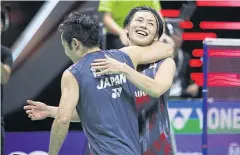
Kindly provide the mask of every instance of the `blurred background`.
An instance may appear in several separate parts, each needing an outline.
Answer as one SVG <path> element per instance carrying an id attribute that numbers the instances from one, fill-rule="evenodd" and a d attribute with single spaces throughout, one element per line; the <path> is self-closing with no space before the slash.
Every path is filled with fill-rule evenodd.
<path id="1" fill-rule="evenodd" d="M 6 17 L 9 21 L 9 25 L 7 29 L 1 33 L 1 44 L 9 48 L 12 54 L 13 60 L 12 73 L 11 78 L 7 85 L 3 86 L 2 116 L 4 116 L 6 134 L 6 155 L 16 151 L 24 152 L 27 154 L 36 150 L 46 151 L 46 143 L 39 142 L 38 138 L 47 139 L 49 134 L 44 132 L 50 131 L 53 119 L 49 118 L 41 121 L 32 121 L 28 118 L 23 109 L 27 99 L 40 101 L 53 106 L 57 106 L 61 95 L 60 88 L 60 83 L 62 72 L 72 64 L 69 58 L 65 56 L 61 43 L 57 27 L 66 15 L 74 10 L 89 14 L 98 21 L 101 28 L 101 48 L 117 47 L 116 42 L 111 42 L 112 38 L 119 39 L 116 35 L 106 30 L 108 24 L 104 19 L 103 13 L 99 11 L 99 1 L 5 1 L 1 1 L 1 14 L 7 14 L 3 21 L 7 24 Z M 203 40 L 206 38 L 234 38 L 236 39 L 240 37 L 240 1 L 157 1 L 161 7 L 158 11 L 164 17 L 166 28 L 166 34 L 169 35 L 176 45 L 176 54 L 174 57 L 177 67 L 177 72 L 175 76 L 173 85 L 170 92 L 169 109 L 169 113 L 176 139 L 178 154 L 191 155 L 201 154 L 202 119 L 203 113 L 200 112 L 203 104 L 202 97 L 203 73 L 202 74 L 203 60 Z M 239 100 L 240 90 L 240 85 L 226 85 L 218 89 L 225 89 L 225 87 L 234 87 L 234 95 L 234 106 L 225 104 L 219 108 L 219 106 L 213 107 L 213 115 L 208 115 L 211 123 L 216 126 L 209 129 L 210 134 L 225 134 L 228 136 L 223 138 L 230 141 L 220 145 L 212 146 L 213 150 L 221 147 L 225 148 L 220 155 L 240 155 L 240 104 Z M 230 64 L 230 68 L 233 66 L 240 82 L 240 61 L 238 53 L 234 64 Z M 27 148 L 15 146 L 22 142 L 24 137 L 31 139 L 32 147 Z M 71 131 L 77 131 L 82 130 L 80 123 L 72 123 L 70 127 Z M 83 145 L 85 138 L 76 139 L 76 136 L 72 135 L 73 140 L 69 137 L 68 141 L 74 141 Z M 226 65 L 224 60 L 218 60 L 216 68 Z M 222 99 L 224 95 L 219 95 L 220 91 L 217 91 L 215 98 Z M 223 99 L 228 103 L 228 98 L 231 93 Z M 188 145 L 193 140 L 194 144 Z M 64 147 L 70 147 L 67 143 Z M 214 136 L 215 140 L 220 140 Z M 235 136 L 234 140 L 230 137 Z M 232 153 L 230 148 L 233 148 Z"/>

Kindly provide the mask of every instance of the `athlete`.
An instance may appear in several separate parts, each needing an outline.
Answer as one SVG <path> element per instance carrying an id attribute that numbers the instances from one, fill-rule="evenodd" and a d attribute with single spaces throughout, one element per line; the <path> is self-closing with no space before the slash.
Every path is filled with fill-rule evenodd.
<path id="1" fill-rule="evenodd" d="M 124 64 L 107 56 L 105 59 L 95 61 L 101 61 L 101 63 L 96 63 L 92 64 L 93 68 L 103 70 L 97 74 L 121 73 L 127 76 L 127 79 L 139 88 L 135 93 L 137 108 L 139 114 L 139 118 L 140 140 L 142 150 L 144 154 L 167 155 L 174 154 L 174 150 L 172 150 L 172 146 L 171 142 L 172 138 L 170 132 L 170 124 L 168 112 L 168 107 L 167 103 L 169 91 L 170 87 L 171 87 L 175 72 L 175 64 L 172 58 L 168 58 L 157 62 L 152 64 L 143 65 L 139 65 L 137 69 L 141 73 L 150 77 L 155 80 L 150 82 L 147 78 L 143 78 L 140 73 L 136 71 L 128 66 L 124 67 L 120 67 Z M 129 13 L 124 22 L 124 27 L 127 27 L 130 23 L 131 19 L 138 16 L 138 11 L 142 9 L 141 7 L 134 9 Z M 145 45 L 138 40 L 138 38 L 133 37 L 127 33 L 127 37 L 129 35 L 130 45 Z M 140 23 L 146 23 L 145 19 L 137 18 Z M 155 16 L 158 16 L 154 9 L 150 9 Z M 160 87 L 164 87 L 166 89 L 160 89 Z M 141 42 L 145 40 L 141 38 Z M 158 92 L 162 90 L 164 92 Z M 158 51 L 161 52 L 161 50 Z"/>
<path id="2" fill-rule="evenodd" d="M 153 98 L 152 99 L 144 92 L 139 90 L 134 92 L 137 98 L 136 102 L 138 103 L 138 111 L 146 111 L 139 113 L 142 115 L 143 113 L 146 118 L 143 122 L 142 118 L 145 118 L 141 116 L 141 126 L 142 148 L 145 153 L 149 152 L 152 148 L 152 144 L 158 140 L 160 140 L 160 144 L 163 140 L 164 145 L 163 150 L 164 148 L 167 152 L 171 152 L 167 138 L 169 139 L 169 122 L 168 118 L 166 96 L 167 98 L 167 93 L 164 93 L 170 87 L 171 83 L 171 75 L 166 73 L 166 76 L 158 76 L 163 74 L 167 71 L 171 71 L 171 67 L 165 70 L 166 66 L 173 65 L 172 69 L 174 72 L 174 63 L 171 62 L 171 59 L 166 59 L 166 60 L 155 63 L 152 65 L 141 66 L 140 70 L 144 74 L 152 78 L 156 77 L 155 78 L 152 85 L 148 86 L 152 90 L 145 90 L 146 93 L 147 91 L 150 95 L 158 98 L 163 93 L 165 94 L 160 97 L 159 101 Z M 29 106 L 24 106 L 27 112 L 32 120 L 38 120 L 43 119 L 47 117 L 55 117 L 57 112 L 57 107 L 46 106 L 46 105 L 40 102 L 28 101 Z M 148 11 L 152 13 L 156 18 L 157 14 L 151 8 L 145 7 L 138 7 L 133 9 L 127 17 L 125 21 L 125 26 L 126 28 L 134 17 L 136 21 L 145 20 L 140 22 L 148 22 L 147 18 L 140 19 L 143 11 Z M 157 120 L 151 125 L 151 129 L 153 129 L 157 126 L 162 125 L 161 129 L 150 130 L 152 131 L 147 135 L 151 134 L 154 136 L 146 136 L 146 130 L 149 125 L 150 119 L 151 121 L 153 115 L 159 114 L 160 105 L 164 108 L 165 112 L 161 115 L 162 119 L 160 121 L 157 116 Z M 163 92 L 158 92 L 159 88 L 158 87 L 162 83 L 155 83 L 159 81 L 165 81 L 162 79 L 166 79 L 167 76 L 169 81 L 169 84 Z M 131 45 L 141 44 L 141 41 L 145 39 L 144 37 L 139 39 L 132 35 L 128 35 L 130 39 Z M 75 110 L 71 121 L 80 121 L 78 115 Z M 112 59 L 108 57 L 109 62 L 117 62 Z M 159 154 L 163 151 L 157 150 L 152 150 Z M 143 79 L 142 84 L 139 80 L 140 85 L 144 84 L 145 79 Z M 147 33 L 147 35 L 155 36 L 156 34 L 151 34 Z M 162 139 L 155 139 L 161 135 Z M 138 75 L 134 77 L 139 81 Z M 146 32 L 145 29 L 141 34 Z M 145 105 L 146 109 L 143 108 L 143 105 Z M 130 30 L 128 34 L 131 34 L 131 30 Z M 161 32 L 157 35 L 161 36 Z M 152 25 L 150 23 L 145 25 Z M 99 61 L 105 61 L 104 59 Z M 143 16 L 148 15 L 147 13 Z M 166 80 L 165 84 L 168 83 Z M 121 64 L 117 65 L 122 66 Z"/>
<path id="3" fill-rule="evenodd" d="M 139 37 L 144 36 L 148 42 L 145 47 L 135 46 L 126 47 L 119 50 L 114 50 L 106 51 L 102 50 L 98 47 L 99 41 L 99 30 L 98 25 L 87 16 L 76 12 L 72 13 L 60 24 L 59 29 L 63 46 L 66 54 L 74 63 L 71 67 L 64 72 L 62 77 L 61 86 L 62 94 L 57 114 L 52 126 L 49 150 L 49 155 L 54 155 L 58 153 L 67 133 L 73 112 L 76 107 L 78 115 L 81 119 L 84 130 L 89 142 L 91 154 L 141 154 L 141 150 L 139 144 L 137 114 L 133 96 L 135 87 L 126 80 L 127 75 L 121 74 L 98 74 L 101 70 L 89 67 L 95 59 L 99 59 L 98 64 L 103 64 L 100 62 L 106 54 L 123 63 L 123 67 L 130 66 L 135 69 L 137 65 L 154 62 L 164 57 L 157 51 L 160 49 L 172 55 L 173 51 L 172 47 L 158 41 L 159 35 L 153 36 L 148 34 L 156 34 L 156 31 L 162 31 L 162 26 L 154 26 L 155 24 L 162 25 L 162 20 L 158 18 L 148 11 L 142 11 L 139 16 L 143 14 L 154 17 L 149 21 L 151 23 L 147 33 L 137 23 L 137 19 L 132 19 L 133 22 L 126 28 L 126 32 L 133 28 L 131 36 Z M 153 80 L 149 78 L 149 81 Z"/>

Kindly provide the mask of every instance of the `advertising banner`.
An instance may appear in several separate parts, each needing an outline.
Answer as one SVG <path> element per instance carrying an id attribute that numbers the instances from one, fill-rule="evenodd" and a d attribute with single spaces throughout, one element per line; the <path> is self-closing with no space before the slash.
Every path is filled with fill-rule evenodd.
<path id="1" fill-rule="evenodd" d="M 208 113 L 207 115 L 208 119 L 208 133 L 207 137 L 208 141 L 208 155 L 240 155 L 240 102 L 222 102 L 213 102 L 209 104 Z M 169 104 L 169 114 L 171 122 L 172 127 L 175 133 L 176 144 L 177 144 L 178 155 L 201 155 L 203 119 L 202 107 L 202 103 L 199 99 L 199 101 L 171 101 Z"/>
<path id="2" fill-rule="evenodd" d="M 6 134 L 5 149 L 5 155 L 47 155 L 50 137 L 50 132 L 25 132 L 13 133 L 11 132 Z M 80 132 L 69 132 L 63 145 L 61 150 L 60 151 L 59 155 L 80 155 L 84 152 L 86 140 L 84 133 Z"/>
<path id="3" fill-rule="evenodd" d="M 209 105 L 207 117 L 208 117 L 208 137 L 207 135 L 208 143 L 208 155 L 240 155 L 240 103 L 234 102 L 214 102 Z M 183 100 L 185 101 L 169 101 L 169 114 L 171 122 L 172 127 L 175 133 L 175 138 L 177 146 L 177 155 L 202 155 L 201 151 L 203 119 L 202 106 L 201 100 L 189 101 Z M 6 134 L 5 149 L 5 155 L 47 155 L 48 147 L 49 146 L 50 132 L 31 132 L 13 133 L 11 132 Z M 81 155 L 84 151 L 84 147 L 86 144 L 86 138 L 82 132 L 74 132 L 70 131 L 64 143 L 59 155 Z"/>

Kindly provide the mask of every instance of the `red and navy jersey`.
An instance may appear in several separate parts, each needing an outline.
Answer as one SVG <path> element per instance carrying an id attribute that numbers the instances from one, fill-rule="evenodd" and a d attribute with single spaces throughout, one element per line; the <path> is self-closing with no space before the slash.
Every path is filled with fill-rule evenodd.
<path id="1" fill-rule="evenodd" d="M 172 149 L 172 145 L 170 142 L 170 124 L 168 112 L 168 107 L 167 103 L 169 91 L 163 94 L 160 98 L 156 99 L 151 97 L 146 93 L 140 90 L 135 90 L 136 104 L 137 110 L 138 112 L 139 124 L 140 140 L 142 152 L 143 155 L 173 155 Z M 164 60 L 148 65 L 141 65 L 138 70 L 143 74 L 149 77 L 154 78 L 158 69 L 163 61 Z M 86 144 L 86 149 L 84 155 L 89 155 L 89 148 Z"/>
<path id="2" fill-rule="evenodd" d="M 140 140 L 142 151 L 144 155 L 173 155 L 172 151 L 170 139 L 170 124 L 168 112 L 168 107 L 167 103 L 169 91 L 168 91 L 158 98 L 158 99 L 150 97 L 148 94 L 138 89 L 135 93 L 137 108 L 139 115 L 139 124 L 140 136 Z M 140 66 L 138 70 L 143 74 L 149 77 L 154 78 L 158 69 L 164 60 L 162 60 L 153 64 Z"/>

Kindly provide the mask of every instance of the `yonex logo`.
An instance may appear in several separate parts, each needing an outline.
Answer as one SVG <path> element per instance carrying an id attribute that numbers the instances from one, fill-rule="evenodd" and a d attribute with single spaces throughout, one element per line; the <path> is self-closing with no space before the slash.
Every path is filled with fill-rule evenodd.
<path id="1" fill-rule="evenodd" d="M 13 152 L 8 155 L 48 155 L 47 152 L 41 151 L 34 151 L 28 154 L 24 152 L 18 151 L 14 152 Z"/>
<path id="2" fill-rule="evenodd" d="M 113 90 L 112 97 L 112 98 L 116 99 L 114 98 L 120 97 L 122 91 L 122 87 L 118 87 L 120 88 L 111 89 Z"/>
<path id="3" fill-rule="evenodd" d="M 190 108 L 170 108 L 169 111 L 169 116 L 171 121 L 174 128 L 180 130 L 178 129 L 183 129 L 185 125 L 189 119 L 191 114 L 192 114 L 192 109 Z"/>

